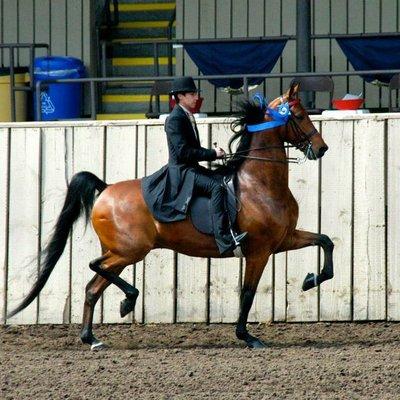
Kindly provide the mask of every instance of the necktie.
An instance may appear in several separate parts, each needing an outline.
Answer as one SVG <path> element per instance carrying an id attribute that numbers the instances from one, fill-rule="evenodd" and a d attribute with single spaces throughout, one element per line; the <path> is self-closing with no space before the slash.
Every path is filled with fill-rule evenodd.
<path id="1" fill-rule="evenodd" d="M 194 131 L 197 140 L 200 144 L 200 142 L 196 126 L 195 118 L 194 118 L 193 114 L 189 113 L 187 114 L 188 116 Z"/>

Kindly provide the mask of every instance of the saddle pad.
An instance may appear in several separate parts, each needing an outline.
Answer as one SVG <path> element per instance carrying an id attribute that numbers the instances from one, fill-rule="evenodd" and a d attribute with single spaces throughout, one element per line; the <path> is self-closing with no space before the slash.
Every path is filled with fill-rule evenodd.
<path id="1" fill-rule="evenodd" d="M 189 211 L 190 218 L 193 224 L 197 230 L 205 234 L 214 235 L 212 220 L 211 201 L 209 197 L 201 196 L 192 198 L 192 199 Z M 227 202 L 229 215 L 232 225 L 235 223 L 237 215 L 237 211 L 235 193 L 233 179 L 230 179 L 227 185 Z"/>

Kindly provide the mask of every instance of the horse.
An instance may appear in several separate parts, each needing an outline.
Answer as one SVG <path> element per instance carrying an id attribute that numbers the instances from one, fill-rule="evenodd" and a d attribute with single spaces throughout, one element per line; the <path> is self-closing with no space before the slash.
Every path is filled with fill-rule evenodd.
<path id="1" fill-rule="evenodd" d="M 232 125 L 233 134 L 229 143 L 229 150 L 235 141 L 239 141 L 235 154 L 231 152 L 225 168 L 237 175 L 237 197 L 241 205 L 236 222 L 238 230 L 248 232 L 248 239 L 242 248 L 246 263 L 244 282 L 240 296 L 240 308 L 236 328 L 236 337 L 251 348 L 263 348 L 265 344 L 247 331 L 247 321 L 259 281 L 270 256 L 277 253 L 318 245 L 324 250 L 324 264 L 320 274 L 308 273 L 304 280 L 302 290 L 308 290 L 333 277 L 333 244 L 328 236 L 296 229 L 298 217 L 298 205 L 288 186 L 288 168 L 287 147 L 295 147 L 303 152 L 306 159 L 315 160 L 323 156 L 328 147 L 310 119 L 298 96 L 298 85 L 293 84 L 286 92 L 268 104 L 268 108 L 255 101 L 247 100 L 243 102 L 240 115 Z M 89 266 L 96 274 L 86 286 L 80 339 L 94 350 L 105 348 L 105 344 L 94 336 L 92 327 L 94 307 L 103 292 L 112 282 L 126 295 L 120 306 L 120 312 L 122 317 L 133 311 L 139 290 L 118 276 L 125 267 L 140 262 L 152 249 L 164 248 L 195 257 L 220 257 L 213 236 L 204 234 L 195 229 L 189 218 L 179 222 L 161 223 L 154 218 L 145 203 L 141 189 L 141 179 L 122 181 L 109 185 L 90 172 L 83 171 L 74 175 L 68 187 L 64 204 L 44 253 L 43 261 L 36 280 L 31 289 L 16 309 L 9 313 L 9 318 L 27 307 L 41 291 L 62 253 L 74 223 L 84 213 L 87 224 L 90 218 L 101 245 L 102 255 L 90 262 Z M 278 125 L 269 125 L 282 110 L 286 106 L 286 119 Z"/>

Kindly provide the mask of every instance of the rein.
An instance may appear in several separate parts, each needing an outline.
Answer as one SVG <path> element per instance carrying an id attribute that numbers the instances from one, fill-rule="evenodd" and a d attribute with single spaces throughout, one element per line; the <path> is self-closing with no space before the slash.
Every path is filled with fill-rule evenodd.
<path id="1" fill-rule="evenodd" d="M 236 156 L 237 157 L 261 161 L 277 162 L 286 164 L 291 163 L 301 164 L 307 161 L 308 154 L 313 152 L 311 147 L 313 143 L 309 142 L 306 152 L 304 157 L 286 157 L 286 160 L 279 160 L 271 158 L 263 157 L 251 156 L 240 154 L 241 153 L 247 153 L 251 151 L 270 149 L 279 148 L 300 148 L 294 145 L 274 146 L 268 146 L 257 148 L 251 148 L 247 150 L 227 154 L 224 156 L 224 160 L 229 160 Z"/>

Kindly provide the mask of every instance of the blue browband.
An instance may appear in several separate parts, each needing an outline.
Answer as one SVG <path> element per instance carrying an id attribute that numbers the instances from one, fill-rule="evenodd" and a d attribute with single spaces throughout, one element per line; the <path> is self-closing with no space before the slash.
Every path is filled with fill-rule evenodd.
<path id="1" fill-rule="evenodd" d="M 266 112 L 273 120 L 257 124 L 247 125 L 248 132 L 257 132 L 274 128 L 284 125 L 286 125 L 288 121 L 291 114 L 290 109 L 289 103 L 285 102 L 280 105 L 277 110 L 267 107 L 266 108 Z M 259 101 L 261 109 L 266 104 L 265 99 L 260 95 L 258 94 L 254 96 L 254 100 Z"/>

